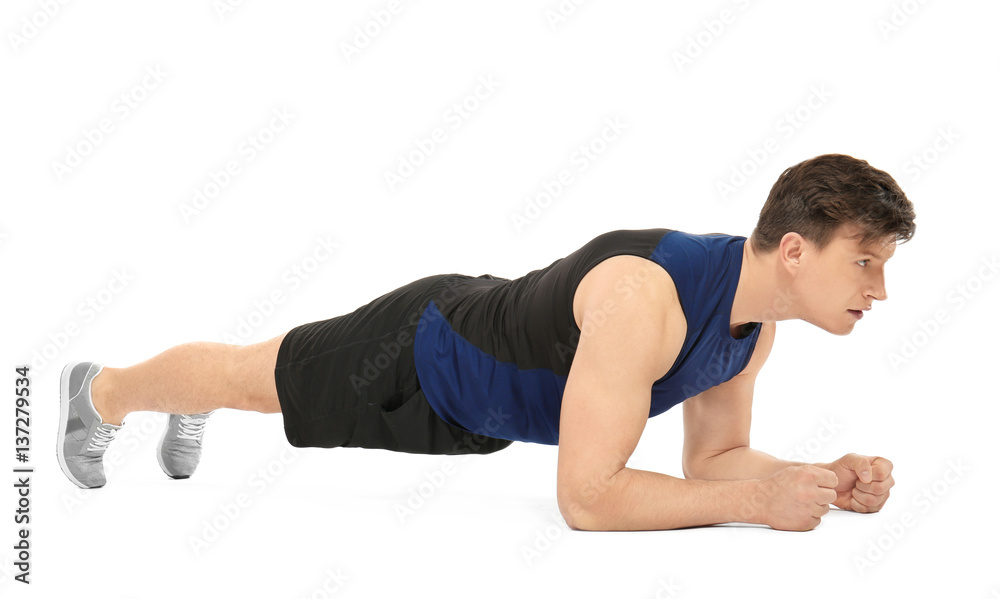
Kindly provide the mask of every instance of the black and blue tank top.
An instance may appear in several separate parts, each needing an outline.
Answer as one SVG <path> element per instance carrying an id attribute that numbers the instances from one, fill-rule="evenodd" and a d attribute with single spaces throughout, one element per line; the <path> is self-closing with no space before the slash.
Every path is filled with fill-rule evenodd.
<path id="1" fill-rule="evenodd" d="M 615 255 L 632 255 L 650 259 L 668 272 L 675 284 L 687 325 L 684 343 L 672 367 L 652 385 L 649 417 L 660 414 L 684 400 L 736 376 L 748 364 L 760 330 L 760 322 L 744 325 L 741 338 L 733 338 L 730 326 L 731 311 L 742 264 L 743 237 L 720 234 L 692 234 L 663 228 L 613 231 L 598 236 L 566 257 L 512 280 L 488 275 L 459 277 L 440 298 L 429 301 L 418 323 L 414 346 L 417 375 L 426 398 L 437 414 L 449 424 L 496 438 L 557 445 L 562 396 L 580 335 L 572 307 L 575 290 L 586 273 L 600 262 Z"/>

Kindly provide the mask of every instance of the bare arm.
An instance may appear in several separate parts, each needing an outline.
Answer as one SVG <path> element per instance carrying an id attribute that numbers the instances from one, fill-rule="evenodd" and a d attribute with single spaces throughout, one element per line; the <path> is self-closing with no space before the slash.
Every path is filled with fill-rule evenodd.
<path id="1" fill-rule="evenodd" d="M 706 480 L 764 479 L 790 466 L 799 466 L 805 463 L 782 460 L 749 447 L 752 403 L 755 379 L 770 353 L 775 335 L 775 322 L 764 322 L 752 357 L 742 372 L 723 384 L 711 388 L 684 402 L 684 422 L 685 438 L 682 464 L 685 477 Z"/>
<path id="2" fill-rule="evenodd" d="M 658 473 L 628 468 L 626 464 L 637 444 L 649 415 L 652 384 L 670 368 L 677 356 L 686 334 L 686 325 L 672 280 L 663 270 L 643 258 L 620 256 L 604 261 L 589 272 L 579 286 L 574 299 L 574 311 L 582 332 L 562 400 L 557 481 L 557 495 L 561 513 L 572 528 L 583 530 L 659 530 L 736 521 L 762 522 L 754 501 L 758 481 L 721 481 L 687 480 Z M 644 282 L 628 294 L 621 293 L 620 282 L 628 277 Z M 651 269 L 637 277 L 637 269 Z"/>

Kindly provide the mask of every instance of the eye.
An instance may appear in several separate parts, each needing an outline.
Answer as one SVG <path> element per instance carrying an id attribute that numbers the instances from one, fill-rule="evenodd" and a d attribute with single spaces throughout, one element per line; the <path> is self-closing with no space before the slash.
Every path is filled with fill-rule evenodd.
<path id="1" fill-rule="evenodd" d="M 865 259 L 855 262 L 857 263 L 861 266 L 863 267 L 867 266 L 867 263 L 870 262 L 870 259 Z M 866 264 L 862 264 L 863 261 Z"/>

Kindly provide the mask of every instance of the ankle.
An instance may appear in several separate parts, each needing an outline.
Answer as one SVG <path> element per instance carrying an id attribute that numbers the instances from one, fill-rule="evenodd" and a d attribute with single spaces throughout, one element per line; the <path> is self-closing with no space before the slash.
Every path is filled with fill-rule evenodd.
<path id="1" fill-rule="evenodd" d="M 115 369 L 105 367 L 91 380 L 91 402 L 103 422 L 117 425 L 121 425 L 126 414 L 119 409 L 115 400 L 114 387 Z"/>

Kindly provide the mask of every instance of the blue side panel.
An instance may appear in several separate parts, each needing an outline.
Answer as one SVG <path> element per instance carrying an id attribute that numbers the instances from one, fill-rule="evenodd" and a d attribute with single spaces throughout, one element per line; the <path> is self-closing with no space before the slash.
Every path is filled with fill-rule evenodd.
<path id="1" fill-rule="evenodd" d="M 558 445 L 558 421 L 562 395 L 568 378 L 543 368 L 520 370 L 515 363 L 501 362 L 473 345 L 454 331 L 432 300 L 422 315 L 418 324 L 414 347 L 416 368 L 421 387 L 435 412 L 448 423 L 463 429 L 495 438 L 554 445 Z"/>
<path id="2" fill-rule="evenodd" d="M 654 383 L 652 390 L 650 417 L 658 415 L 686 399 L 694 396 L 710 388 L 729 380 L 745 368 L 751 356 L 760 328 L 759 326 L 741 345 L 739 349 L 727 348 L 724 344 L 704 345 L 695 348 L 684 357 L 677 368 L 673 369 L 671 374 Z"/>

